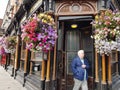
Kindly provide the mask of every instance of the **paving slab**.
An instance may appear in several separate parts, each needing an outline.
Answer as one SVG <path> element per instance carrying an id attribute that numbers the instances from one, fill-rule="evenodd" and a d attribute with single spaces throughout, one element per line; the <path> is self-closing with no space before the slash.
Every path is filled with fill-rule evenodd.
<path id="1" fill-rule="evenodd" d="M 21 85 L 23 84 L 21 84 L 12 77 L 10 75 L 8 72 L 7 73 L 1 65 L 0 67 L 0 90 L 28 90 L 26 88 Z"/>

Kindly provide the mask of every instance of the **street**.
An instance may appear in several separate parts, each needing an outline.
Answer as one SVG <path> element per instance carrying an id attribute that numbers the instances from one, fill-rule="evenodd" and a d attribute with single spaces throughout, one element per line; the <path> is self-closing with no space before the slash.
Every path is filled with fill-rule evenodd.
<path id="1" fill-rule="evenodd" d="M 14 80 L 14 78 L 9 75 L 4 69 L 1 65 L 0 67 L 0 90 L 28 90 L 26 88 L 22 87 L 22 86 L 18 81 Z"/>

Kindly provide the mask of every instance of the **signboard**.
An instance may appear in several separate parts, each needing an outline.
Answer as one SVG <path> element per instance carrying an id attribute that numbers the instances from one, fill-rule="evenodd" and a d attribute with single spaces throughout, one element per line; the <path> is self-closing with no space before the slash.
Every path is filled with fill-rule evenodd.
<path id="1" fill-rule="evenodd" d="M 42 57 L 42 52 L 32 52 L 32 58 L 31 56 L 32 60 L 37 61 L 42 61 L 43 60 Z"/>
<path id="2" fill-rule="evenodd" d="M 35 60 L 40 61 L 42 61 L 42 52 L 36 52 L 35 55 Z"/>

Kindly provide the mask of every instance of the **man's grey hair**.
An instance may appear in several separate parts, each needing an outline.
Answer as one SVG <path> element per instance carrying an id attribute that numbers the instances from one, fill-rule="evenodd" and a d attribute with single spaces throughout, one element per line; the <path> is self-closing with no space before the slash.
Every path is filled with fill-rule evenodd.
<path id="1" fill-rule="evenodd" d="M 79 55 L 79 54 L 84 53 L 84 50 L 79 50 L 78 53 L 78 57 Z"/>

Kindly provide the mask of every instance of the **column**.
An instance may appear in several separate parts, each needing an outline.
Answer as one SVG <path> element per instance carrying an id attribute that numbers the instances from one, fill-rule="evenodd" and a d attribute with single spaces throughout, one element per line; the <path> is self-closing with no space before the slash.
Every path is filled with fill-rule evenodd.
<path id="1" fill-rule="evenodd" d="M 111 64 L 111 53 L 108 57 L 108 68 L 107 66 L 108 72 L 108 84 L 109 90 L 112 90 L 112 77 Z"/>
<path id="2" fill-rule="evenodd" d="M 50 50 L 48 54 L 47 67 L 46 78 L 46 82 L 50 81 Z"/>
<path id="3" fill-rule="evenodd" d="M 27 67 L 28 63 L 27 65 L 28 61 L 28 55 L 29 51 L 30 50 L 26 49 L 26 53 L 24 54 L 26 54 L 24 64 L 24 73 L 27 73 Z"/>
<path id="4" fill-rule="evenodd" d="M 112 75 L 111 68 L 111 53 L 108 57 L 108 84 L 112 84 L 112 78 L 111 73 Z"/>
<path id="5" fill-rule="evenodd" d="M 41 90 L 45 90 L 45 60 L 42 61 L 42 65 L 41 76 Z"/>
<path id="6" fill-rule="evenodd" d="M 116 49 L 116 63 L 117 61 L 116 70 L 116 74 L 119 75 L 118 64 L 118 51 Z"/>
<path id="7" fill-rule="evenodd" d="M 106 74 L 105 61 L 105 54 L 103 54 L 102 57 L 102 84 L 106 84 Z"/>
<path id="8" fill-rule="evenodd" d="M 50 52 L 49 50 L 48 57 L 47 64 L 46 77 L 45 90 L 50 90 Z"/>
<path id="9" fill-rule="evenodd" d="M 55 81 L 56 77 L 56 45 L 55 43 L 54 52 L 54 56 L 53 69 L 53 73 L 52 80 Z"/>
<path id="10" fill-rule="evenodd" d="M 30 74 L 32 74 L 32 68 L 33 64 L 34 63 L 30 62 Z"/>
<path id="11" fill-rule="evenodd" d="M 102 88 L 101 86 L 102 90 L 107 90 L 106 75 L 106 61 L 105 54 L 103 54 L 102 57 Z"/>
<path id="12" fill-rule="evenodd" d="M 33 63 L 34 62 L 30 61 L 30 74 L 32 74 L 33 70 L 32 71 L 33 67 Z M 34 56 L 35 52 L 31 52 L 31 60 L 35 59 L 35 54 Z"/>
<path id="13" fill-rule="evenodd" d="M 96 50 L 95 52 L 95 82 L 99 82 L 98 73 L 98 54 Z"/>
<path id="14" fill-rule="evenodd" d="M 20 41 L 20 37 L 21 36 L 17 35 L 17 42 L 16 46 L 15 59 L 15 66 L 14 71 L 15 69 L 14 74 L 14 79 L 16 76 L 16 72 L 18 68 L 18 59 L 19 47 Z"/>
<path id="15" fill-rule="evenodd" d="M 41 81 L 44 81 L 45 79 L 45 60 L 42 61 L 42 65 L 41 76 Z"/>

